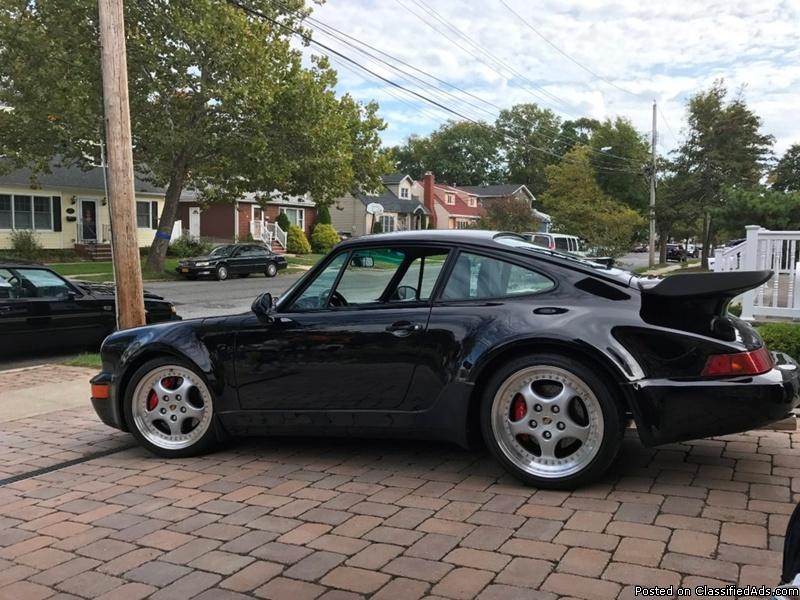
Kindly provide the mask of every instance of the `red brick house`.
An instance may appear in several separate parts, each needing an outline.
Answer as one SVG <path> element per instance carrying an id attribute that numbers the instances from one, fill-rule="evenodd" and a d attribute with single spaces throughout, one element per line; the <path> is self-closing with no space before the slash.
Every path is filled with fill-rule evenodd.
<path id="1" fill-rule="evenodd" d="M 476 225 L 483 213 L 481 204 L 477 196 L 462 189 L 451 186 L 436 183 L 433 174 L 427 172 L 423 178 L 423 195 L 424 205 L 431 215 L 430 219 L 435 229 L 462 229 Z"/>
<path id="2" fill-rule="evenodd" d="M 277 192 L 267 195 L 250 194 L 231 204 L 216 204 L 204 208 L 193 198 L 182 199 L 179 205 L 178 216 L 184 233 L 191 236 L 205 238 L 215 242 L 228 242 L 246 240 L 250 235 L 254 239 L 272 240 L 275 251 L 285 251 L 285 238 L 280 231 L 276 231 L 276 220 L 281 212 L 285 213 L 292 224 L 299 225 L 310 238 L 316 218 L 316 204 L 306 196 L 288 196 Z"/>

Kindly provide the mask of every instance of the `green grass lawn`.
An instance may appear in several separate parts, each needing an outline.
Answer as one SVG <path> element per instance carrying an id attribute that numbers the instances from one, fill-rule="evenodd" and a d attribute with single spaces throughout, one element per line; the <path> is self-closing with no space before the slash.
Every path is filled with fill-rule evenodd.
<path id="1" fill-rule="evenodd" d="M 315 254 L 310 254 L 293 256 L 287 256 L 288 267 L 290 268 L 294 266 L 313 266 L 326 255 L 322 254 Z"/>
<path id="2" fill-rule="evenodd" d="M 47 266 L 63 276 L 83 280 L 96 282 L 109 281 L 113 279 L 112 270 L 112 263 L 109 261 L 100 261 L 96 262 L 86 261 L 81 262 L 61 263 L 47 264 Z M 160 273 L 150 271 L 145 268 L 144 261 L 142 261 L 143 280 L 173 279 L 177 277 L 175 270 L 178 260 L 177 258 L 167 257 L 165 264 L 165 271 Z"/>
<path id="3" fill-rule="evenodd" d="M 94 368 L 101 368 L 101 361 L 99 353 L 82 353 L 74 357 L 66 360 L 62 363 L 68 366 L 72 366 Z"/>

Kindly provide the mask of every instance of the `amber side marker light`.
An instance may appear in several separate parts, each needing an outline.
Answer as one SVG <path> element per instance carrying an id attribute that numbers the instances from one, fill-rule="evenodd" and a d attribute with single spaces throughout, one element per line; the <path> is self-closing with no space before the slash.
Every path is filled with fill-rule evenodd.
<path id="1" fill-rule="evenodd" d="M 110 394 L 108 384 L 91 384 L 91 397 L 94 399 L 108 399 Z"/>
<path id="2" fill-rule="evenodd" d="M 774 366 L 773 358 L 766 347 L 762 347 L 757 350 L 748 352 L 715 355 L 709 356 L 702 372 L 703 376 L 724 376 L 755 375 L 767 372 Z"/>

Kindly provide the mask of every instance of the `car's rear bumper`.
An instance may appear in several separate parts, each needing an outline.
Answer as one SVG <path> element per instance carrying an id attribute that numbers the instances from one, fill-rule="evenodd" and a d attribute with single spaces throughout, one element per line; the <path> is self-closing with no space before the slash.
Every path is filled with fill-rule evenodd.
<path id="1" fill-rule="evenodd" d="M 116 397 L 114 381 L 114 377 L 110 374 L 105 372 L 101 372 L 90 380 L 91 386 L 100 385 L 108 385 L 109 394 L 107 398 L 101 398 L 91 397 L 91 402 L 95 411 L 103 423 L 117 429 L 126 430 L 123 418 L 120 411 L 120 404 Z"/>
<path id="2" fill-rule="evenodd" d="M 800 403 L 800 371 L 797 363 L 785 354 L 774 354 L 777 363 L 773 369 L 761 375 L 728 379 L 681 381 L 666 379 L 644 380 L 631 384 L 632 409 L 641 440 L 647 446 L 746 431 L 783 418 Z"/>

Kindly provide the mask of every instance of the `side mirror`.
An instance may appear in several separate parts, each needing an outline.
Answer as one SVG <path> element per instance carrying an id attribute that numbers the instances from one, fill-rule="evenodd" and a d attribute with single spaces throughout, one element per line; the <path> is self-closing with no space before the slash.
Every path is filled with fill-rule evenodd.
<path id="1" fill-rule="evenodd" d="M 270 316 L 274 309 L 274 301 L 271 293 L 265 292 L 256 297 L 251 306 L 251 310 L 258 316 L 264 318 Z"/>

